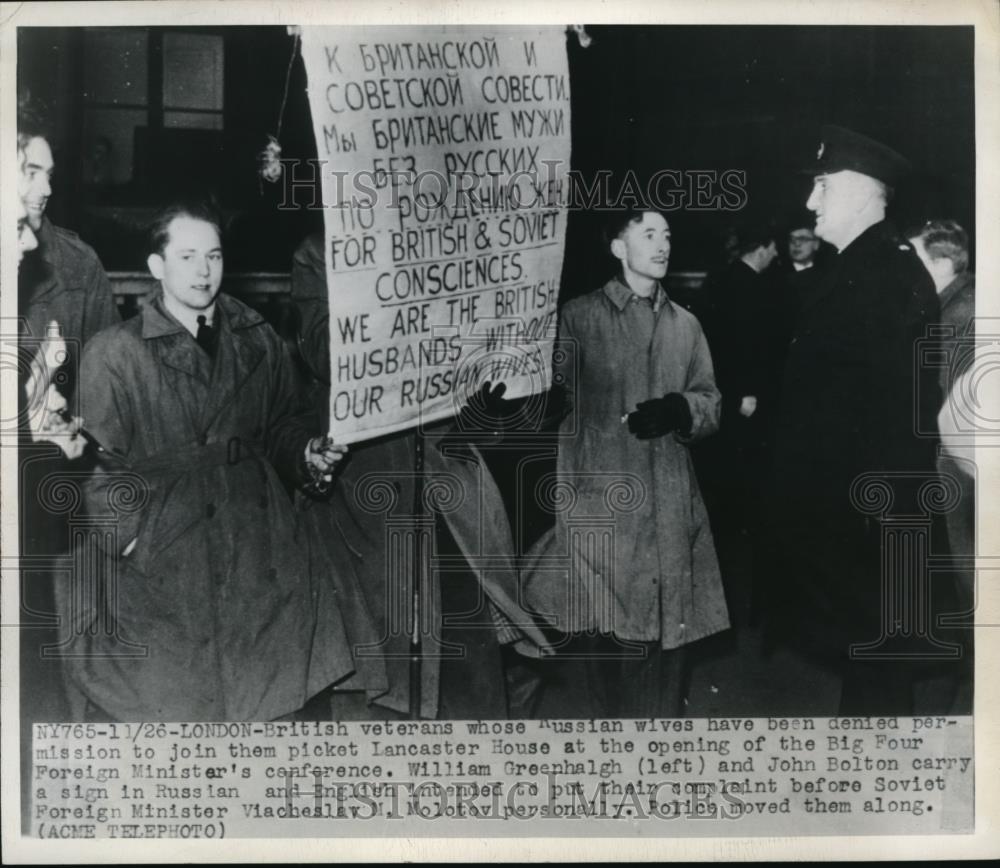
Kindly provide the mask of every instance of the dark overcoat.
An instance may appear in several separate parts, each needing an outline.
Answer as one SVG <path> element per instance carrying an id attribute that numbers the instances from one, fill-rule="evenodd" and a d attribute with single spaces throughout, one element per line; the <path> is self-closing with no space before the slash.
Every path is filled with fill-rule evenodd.
<path id="1" fill-rule="evenodd" d="M 79 363 L 79 355 L 74 350 L 74 343 L 84 344 L 99 331 L 117 322 L 119 318 L 108 279 L 95 252 L 74 233 L 53 225 L 44 217 L 38 235 L 39 246 L 36 251 L 26 254 L 19 268 L 20 315 L 23 320 L 25 332 L 35 338 L 43 338 L 50 320 L 58 322 L 72 358 Z"/>
<path id="2" fill-rule="evenodd" d="M 897 512 L 917 507 L 917 490 L 935 477 L 936 415 L 941 402 L 936 369 L 922 375 L 916 363 L 919 341 L 938 317 L 938 303 L 931 280 L 910 245 L 884 221 L 870 227 L 835 257 L 802 299 L 787 360 L 766 501 L 766 571 L 773 581 L 766 595 L 771 638 L 791 640 L 827 656 L 842 659 L 850 644 L 877 641 L 882 631 L 881 518 L 873 509 L 880 495 L 873 485 L 863 485 L 864 474 L 876 474 L 889 481 Z"/>
<path id="3" fill-rule="evenodd" d="M 257 312 L 223 294 L 217 300 L 218 349 L 214 361 L 156 299 L 138 317 L 102 332 L 89 343 L 82 363 L 81 398 L 87 429 L 104 447 L 97 471 L 83 486 L 92 521 L 111 520 L 102 548 L 84 553 L 104 572 L 105 595 L 89 597 L 85 574 L 63 611 L 77 620 L 70 675 L 88 699 L 119 720 L 269 720 L 297 710 L 312 695 L 351 672 L 351 662 L 339 613 L 310 579 L 305 551 L 297 538 L 293 506 L 276 468 L 292 480 L 302 465 L 306 443 L 319 427 L 305 412 L 288 350 Z M 110 619 L 98 609 L 109 605 Z"/>
<path id="4" fill-rule="evenodd" d="M 471 572 L 493 620 L 477 627 L 489 634 L 489 642 L 515 642 L 533 649 L 546 644 L 543 636 L 518 601 L 511 529 L 499 491 L 476 448 L 443 446 L 442 440 L 453 425 L 447 421 L 423 432 L 423 485 L 448 495 L 416 511 L 417 435 L 411 429 L 353 445 L 337 474 L 328 500 L 299 499 L 300 522 L 308 541 L 312 569 L 318 581 L 331 583 L 346 624 L 354 657 L 354 673 L 337 688 L 364 691 L 368 701 L 404 714 L 410 709 L 410 613 L 403 589 L 416 569 L 408 546 L 429 520 L 444 523 L 465 569 Z M 301 319 L 299 350 L 317 379 L 312 400 L 327 416 L 330 355 L 328 288 L 321 235 L 311 235 L 300 246 L 293 259 L 292 292 Z M 433 564 L 421 601 L 420 715 L 429 718 L 438 717 L 441 688 L 441 662 L 455 650 L 441 647 L 442 618 L 439 573 L 445 561 L 432 534 Z M 506 713 L 502 684 L 466 684 L 467 689 L 484 693 L 473 702 L 498 717 Z"/>

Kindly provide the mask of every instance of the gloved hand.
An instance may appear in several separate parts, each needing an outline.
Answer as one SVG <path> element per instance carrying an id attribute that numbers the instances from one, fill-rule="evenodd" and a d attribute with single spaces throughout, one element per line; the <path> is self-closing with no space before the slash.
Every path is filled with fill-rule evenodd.
<path id="1" fill-rule="evenodd" d="M 471 395 L 456 417 L 454 425 L 438 442 L 438 449 L 458 447 L 462 451 L 467 453 L 469 444 L 486 445 L 499 443 L 505 429 L 516 415 L 517 403 L 502 398 L 507 386 L 502 382 L 493 387 L 490 382 L 485 382 L 481 389 Z"/>
<path id="2" fill-rule="evenodd" d="M 472 433 L 500 433 L 508 427 L 516 414 L 516 402 L 504 400 L 503 396 L 506 391 L 506 384 L 502 382 L 493 387 L 490 382 L 485 382 L 480 390 L 470 396 L 467 402 L 460 412 L 457 421 L 457 430 Z"/>
<path id="3" fill-rule="evenodd" d="M 629 431 L 641 440 L 652 439 L 663 436 L 675 430 L 684 436 L 690 433 L 693 422 L 688 402 L 681 393 L 670 393 L 663 397 L 642 402 L 637 405 L 637 409 L 627 416 Z"/>

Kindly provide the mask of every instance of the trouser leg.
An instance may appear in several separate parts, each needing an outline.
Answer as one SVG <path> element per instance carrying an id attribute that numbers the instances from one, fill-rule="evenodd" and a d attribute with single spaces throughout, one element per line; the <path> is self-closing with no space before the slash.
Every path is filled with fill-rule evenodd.
<path id="1" fill-rule="evenodd" d="M 681 714 L 684 654 L 682 649 L 664 651 L 659 642 L 644 642 L 624 641 L 612 635 L 578 636 L 574 643 L 579 652 L 589 652 L 583 663 L 593 717 L 614 718 L 675 717 Z"/>
<path id="2" fill-rule="evenodd" d="M 507 715 L 507 696 L 501 649 L 489 607 L 488 599 L 475 573 L 466 565 L 456 569 L 443 571 L 439 574 L 442 618 L 441 634 L 443 654 L 440 661 L 440 683 L 438 718 L 443 719 L 504 719 Z M 440 553 L 456 555 L 461 552 L 446 525 L 438 522 L 438 547 Z"/>
<path id="3" fill-rule="evenodd" d="M 656 643 L 644 643 L 646 654 L 642 659 L 623 659 L 620 666 L 619 691 L 617 716 L 631 718 L 646 718 L 677 717 L 681 715 L 684 653 L 684 649 L 666 650 Z"/>
<path id="4" fill-rule="evenodd" d="M 329 695 L 330 719 L 337 721 L 401 720 L 407 719 L 408 715 L 377 704 L 368 702 L 367 694 L 362 690 L 344 691 L 332 690 Z"/>
<path id="5" fill-rule="evenodd" d="M 545 688 L 545 673 L 543 669 L 545 662 L 539 659 L 526 658 L 511 648 L 504 648 L 503 652 L 505 680 L 507 693 L 508 716 L 512 719 L 537 719 Z"/>

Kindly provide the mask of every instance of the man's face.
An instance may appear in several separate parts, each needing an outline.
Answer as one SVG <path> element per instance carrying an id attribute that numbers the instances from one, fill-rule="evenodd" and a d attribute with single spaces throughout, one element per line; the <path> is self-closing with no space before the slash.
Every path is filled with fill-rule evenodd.
<path id="1" fill-rule="evenodd" d="M 762 271 L 766 269 L 771 265 L 778 254 L 776 242 L 772 240 L 767 247 L 763 248 L 761 268 Z"/>
<path id="2" fill-rule="evenodd" d="M 626 278 L 633 275 L 639 278 L 659 280 L 665 276 L 669 262 L 670 246 L 670 231 L 667 222 L 659 213 L 647 212 L 643 216 L 641 221 L 630 223 L 622 234 L 611 243 L 612 254 L 621 261 Z"/>
<path id="3" fill-rule="evenodd" d="M 858 224 L 859 217 L 874 196 L 878 195 L 878 185 L 872 178 L 850 169 L 818 176 L 814 179 L 814 186 L 805 207 L 817 214 L 815 233 L 819 238 L 841 248 L 856 237 L 855 229 Z"/>
<path id="4" fill-rule="evenodd" d="M 18 182 L 18 194 L 25 208 L 29 224 L 34 231 L 39 230 L 51 191 L 50 182 L 54 167 L 54 163 L 50 146 L 44 138 L 34 136 L 19 153 L 20 171 Z"/>
<path id="5" fill-rule="evenodd" d="M 174 218 L 168 226 L 169 240 L 162 254 L 151 254 L 147 261 L 150 271 L 162 284 L 167 301 L 191 311 L 204 311 L 212 306 L 220 288 L 223 272 L 223 261 L 221 244 L 217 229 L 213 224 L 200 219 L 182 215 Z"/>
<path id="6" fill-rule="evenodd" d="M 18 243 L 18 265 L 22 261 L 24 254 L 38 247 L 37 239 L 28 221 L 28 215 L 23 203 L 19 198 L 17 207 Z"/>
<path id="7" fill-rule="evenodd" d="M 920 235 L 909 239 L 915 252 L 934 282 L 939 292 L 943 289 L 953 280 L 956 275 L 954 264 L 950 258 L 942 256 L 936 259 L 932 258 Z"/>
<path id="8" fill-rule="evenodd" d="M 801 227 L 790 231 L 788 238 L 788 255 L 792 262 L 805 265 L 812 262 L 820 246 L 820 242 L 811 228 L 807 227 Z"/>

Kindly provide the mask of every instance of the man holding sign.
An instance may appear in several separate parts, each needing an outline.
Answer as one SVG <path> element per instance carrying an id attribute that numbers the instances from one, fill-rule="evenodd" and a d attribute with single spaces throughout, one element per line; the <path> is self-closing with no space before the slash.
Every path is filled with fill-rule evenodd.
<path id="1" fill-rule="evenodd" d="M 504 384 L 509 399 L 527 398 L 548 389 L 564 235 L 570 149 L 570 96 L 564 27 L 471 25 L 362 28 L 316 26 L 300 28 L 317 156 L 313 176 L 322 186 L 324 240 L 307 242 L 296 256 L 292 287 L 304 315 L 302 347 L 318 380 L 331 429 L 343 443 L 363 442 L 333 487 L 330 501 L 305 506 L 303 520 L 311 524 L 318 569 L 332 572 L 345 605 L 355 605 L 355 676 L 347 686 L 366 695 L 360 714 L 391 713 L 438 717 L 485 717 L 505 715 L 497 624 L 505 641 L 518 636 L 543 645 L 544 639 L 517 603 L 512 535 L 495 482 L 475 446 L 446 434 L 467 399 L 487 382 Z"/>
<path id="2" fill-rule="evenodd" d="M 119 578 L 114 600 L 84 600 L 82 610 L 69 612 L 76 626 L 72 681 L 87 700 L 87 718 L 127 720 L 266 720 L 287 716 L 352 669 L 340 616 L 325 584 L 312 581 L 295 529 L 294 512 L 282 483 L 301 485 L 329 475 L 346 450 L 315 434 L 315 420 L 304 410 L 288 350 L 258 313 L 220 292 L 223 270 L 219 217 L 202 204 L 181 204 L 164 209 L 153 224 L 148 265 L 162 290 L 136 318 L 100 333 L 87 347 L 82 363 L 81 400 L 88 431 L 101 445 L 98 470 L 83 486 L 90 514 L 100 516 L 119 505 L 117 530 L 101 554 L 106 575 Z M 131 509 L 120 509 L 125 485 L 131 486 Z M 112 623 L 98 630 L 104 607 L 110 608 Z M 141 655 L 120 653 L 128 649 L 146 649 Z"/>
<path id="3" fill-rule="evenodd" d="M 334 689 L 331 714 L 337 719 L 380 719 L 413 716 L 429 718 L 504 718 L 508 715 L 500 643 L 523 640 L 530 647 L 545 646 L 545 640 L 516 600 L 510 531 L 499 492 L 480 455 L 449 419 L 428 429 L 390 434 L 358 444 L 342 464 L 326 497 L 301 498 L 300 515 L 314 573 L 334 582 L 354 656 L 354 674 Z M 307 237 L 294 256 L 291 290 L 301 319 L 299 348 L 315 379 L 314 402 L 324 410 L 329 407 L 330 312 L 321 237 Z M 445 498 L 426 497 L 425 492 L 446 492 Z"/>

